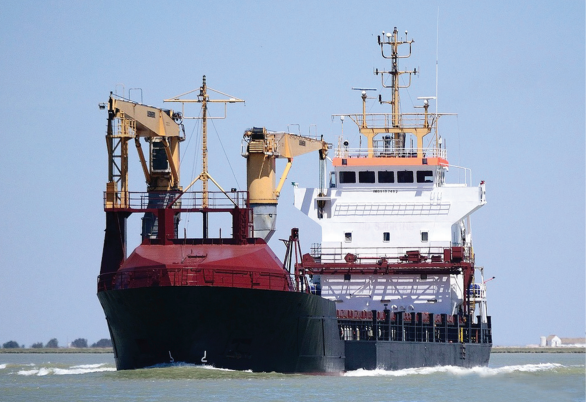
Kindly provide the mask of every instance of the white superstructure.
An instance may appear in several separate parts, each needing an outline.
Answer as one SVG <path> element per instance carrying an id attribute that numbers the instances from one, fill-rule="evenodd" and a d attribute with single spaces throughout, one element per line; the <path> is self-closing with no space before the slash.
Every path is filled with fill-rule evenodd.
<path id="1" fill-rule="evenodd" d="M 447 160 L 447 152 L 435 130 L 439 114 L 428 114 L 428 98 L 424 98 L 424 113 L 399 114 L 399 74 L 415 74 L 416 71 L 398 71 L 398 63 L 398 50 L 399 45 L 414 42 L 398 39 L 396 27 L 394 32 L 379 40 L 383 57 L 393 60 L 391 71 L 376 71 L 382 75 L 389 74 L 392 80 L 393 98 L 387 102 L 378 97 L 379 103 L 391 103 L 394 111 L 389 114 L 367 114 L 365 105 L 367 100 L 366 91 L 362 92 L 363 114 L 346 115 L 358 125 L 360 133 L 367 137 L 368 146 L 362 149 L 352 148 L 344 138 L 340 138 L 332 160 L 333 169 L 329 176 L 329 184 L 319 188 L 295 188 L 295 206 L 322 227 L 322 242 L 313 246 L 311 254 L 314 259 L 312 281 L 322 296 L 337 302 L 339 310 L 384 310 L 426 312 L 440 314 L 456 314 L 474 308 L 475 297 L 465 298 L 466 288 L 473 284 L 474 264 L 470 215 L 486 203 L 484 182 L 476 186 L 470 185 L 469 170 L 465 171 L 466 181 L 461 184 L 446 184 L 446 172 L 451 168 Z M 423 147 L 423 137 L 431 133 L 436 136 L 429 147 Z M 385 46 L 391 46 L 391 56 L 384 55 Z M 406 148 L 405 144 L 414 141 L 418 147 Z M 382 133 L 382 139 L 374 139 Z"/>

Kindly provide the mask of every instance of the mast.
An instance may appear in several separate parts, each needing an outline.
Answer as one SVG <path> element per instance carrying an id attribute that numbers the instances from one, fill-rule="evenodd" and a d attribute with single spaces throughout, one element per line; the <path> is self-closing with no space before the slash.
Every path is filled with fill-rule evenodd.
<path id="1" fill-rule="evenodd" d="M 375 145 L 374 138 L 379 134 L 392 134 L 393 144 L 393 151 L 392 156 L 401 157 L 411 155 L 412 151 L 406 150 L 406 135 L 411 134 L 416 137 L 417 143 L 416 155 L 419 159 L 424 157 L 423 138 L 430 133 L 437 123 L 437 119 L 446 113 L 431 115 L 428 112 L 429 104 L 428 100 L 436 97 L 429 97 L 417 98 L 424 101 L 422 106 L 414 106 L 424 109 L 424 113 L 407 113 L 401 114 L 400 107 L 400 89 L 410 88 L 412 76 L 418 73 L 418 69 L 399 71 L 399 59 L 410 58 L 413 40 L 407 40 L 407 31 L 405 31 L 405 39 L 399 38 L 396 26 L 391 34 L 383 32 L 378 37 L 378 43 L 381 49 L 382 57 L 393 61 L 390 71 L 375 69 L 375 75 L 381 75 L 381 84 L 383 88 L 391 89 L 391 101 L 383 100 L 382 95 L 377 96 L 380 104 L 390 104 L 392 108 L 391 113 L 366 113 L 366 100 L 371 98 L 367 97 L 366 91 L 375 90 L 367 88 L 352 88 L 362 91 L 362 114 L 342 114 L 333 116 L 346 116 L 352 119 L 359 129 L 360 134 L 364 135 L 367 139 L 368 158 L 375 158 Z M 399 50 L 400 45 L 409 45 L 409 53 L 400 55 Z M 400 76 L 404 74 L 408 74 L 410 80 L 404 85 L 400 85 Z M 391 75 L 391 85 L 385 84 L 385 74 Z M 385 54 L 385 46 L 390 47 L 390 54 Z"/>
<path id="2" fill-rule="evenodd" d="M 375 71 L 375 75 L 381 74 L 382 84 L 383 88 L 392 88 L 392 96 L 391 101 L 383 101 L 379 94 L 379 103 L 390 103 L 392 107 L 391 124 L 393 131 L 394 148 L 397 150 L 403 150 L 405 147 L 405 132 L 401 131 L 400 96 L 400 89 L 407 88 L 411 85 L 411 78 L 413 74 L 417 74 L 417 70 L 409 71 L 400 71 L 398 63 L 400 58 L 409 58 L 411 55 L 411 46 L 414 40 L 407 40 L 407 31 L 405 31 L 405 40 L 400 40 L 398 36 L 398 29 L 394 27 L 393 33 L 383 33 L 383 37 L 378 36 L 378 42 L 381 48 L 381 53 L 384 59 L 392 59 L 392 67 L 391 71 Z M 399 46 L 409 44 L 409 53 L 406 55 L 399 56 Z M 399 77 L 404 74 L 409 74 L 409 84 L 401 86 L 399 82 Z M 391 74 L 391 86 L 386 86 L 384 82 L 384 74 Z M 390 46 L 391 52 L 390 56 L 385 55 L 384 48 L 385 45 Z"/>
<path id="3" fill-rule="evenodd" d="M 207 147 L 207 89 L 206 76 L 204 75 L 199 97 L 201 99 L 202 107 L 202 171 L 201 175 L 202 185 L 202 206 L 203 210 L 202 214 L 203 218 L 203 233 L 202 237 L 207 240 L 208 236 L 208 213 L 206 209 L 209 205 L 208 180 L 209 175 L 208 172 Z"/>
<path id="4" fill-rule="evenodd" d="M 203 208 L 207 208 L 209 205 L 208 182 L 208 166 L 207 143 L 207 100 L 208 102 L 207 89 L 206 76 L 204 75 L 199 97 L 201 99 L 202 107 L 202 170 L 201 177 L 202 183 L 203 199 L 202 204 Z M 206 235 L 204 238 L 208 236 Z"/>
<path id="5" fill-rule="evenodd" d="M 202 172 L 182 191 L 185 192 L 199 180 L 202 180 L 202 204 L 203 226 L 203 239 L 208 238 L 208 215 L 209 201 L 208 180 L 212 181 L 221 192 L 226 193 L 218 183 L 213 178 L 208 171 L 207 129 L 207 119 L 223 119 L 226 117 L 227 103 L 245 102 L 245 101 L 219 91 L 207 87 L 207 82 L 205 74 L 202 80 L 202 85 L 199 89 L 199 94 L 196 99 L 179 99 L 183 96 L 197 91 L 193 90 L 163 101 L 166 102 L 178 102 L 182 103 L 182 111 L 184 119 L 202 119 Z M 201 117 L 189 117 L 184 114 L 185 103 L 201 103 L 202 112 Z M 208 117 L 207 108 L 207 103 L 224 103 L 224 116 L 220 117 Z M 228 97 L 230 99 L 209 99 L 208 93 L 208 89 L 212 91 Z"/>

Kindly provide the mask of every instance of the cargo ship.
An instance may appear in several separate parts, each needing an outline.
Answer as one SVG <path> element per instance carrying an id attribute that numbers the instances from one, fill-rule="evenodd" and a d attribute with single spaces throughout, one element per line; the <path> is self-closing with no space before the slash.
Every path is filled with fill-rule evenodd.
<path id="1" fill-rule="evenodd" d="M 367 89 L 362 89 L 362 114 L 338 115 L 352 119 L 367 140 L 366 148 L 354 148 L 341 136 L 332 159 L 327 154 L 334 148 L 321 138 L 255 128 L 245 130 L 241 149 L 247 165 L 247 191 L 224 190 L 207 171 L 207 104 L 243 101 L 207 87 L 205 75 L 200 89 L 165 100 L 182 103 L 182 113 L 150 106 L 111 94 L 108 102 L 99 106 L 108 111 L 107 142 L 109 169 L 104 201 L 106 227 L 98 291 L 112 340 L 116 365 L 119 371 L 179 362 L 259 372 L 308 373 L 337 373 L 358 369 L 395 369 L 442 365 L 469 367 L 488 364 L 492 342 L 491 321 L 486 309 L 486 289 L 482 268 L 475 267 L 470 227 L 470 214 L 486 203 L 485 185 L 447 184 L 445 177 L 450 165 L 436 128 L 440 114 L 428 113 L 429 98 L 423 99 L 423 113 L 403 114 L 399 113 L 399 75 L 416 73 L 398 70 L 398 46 L 414 42 L 399 39 L 396 31 L 378 38 L 383 57 L 392 60 L 392 70 L 375 72 L 391 78 L 391 101 L 377 100 L 393 105 L 391 114 L 366 114 Z M 311 247 L 310 253 L 302 254 L 298 229 L 292 227 L 283 263 L 266 244 L 276 231 L 277 201 L 295 156 L 315 151 L 319 157 L 319 188 L 295 188 L 295 206 L 322 227 L 322 242 Z M 183 188 L 180 183 L 180 145 L 184 138 L 185 104 L 200 103 L 202 128 L 202 172 Z M 134 142 L 147 186 L 146 192 L 129 191 L 129 145 Z M 127 257 L 127 220 L 133 213 L 142 216 L 142 243 Z M 229 236 L 210 237 L 207 218 L 216 214 L 231 214 L 232 231 Z M 201 236 L 191 237 L 180 233 L 180 220 L 189 213 L 201 216 Z M 288 161 L 277 185 L 276 158 L 284 158 Z M 424 146 L 423 138 L 430 133 L 436 138 Z M 210 99 L 211 90 L 222 95 L 225 99 Z M 417 146 L 405 147 L 411 136 L 417 140 Z M 203 191 L 189 191 L 199 180 Z M 328 159 L 333 168 L 326 181 Z M 148 144 L 148 155 L 143 151 L 141 142 Z M 183 98 L 194 91 L 197 99 Z M 218 191 L 208 190 L 211 181 Z"/>

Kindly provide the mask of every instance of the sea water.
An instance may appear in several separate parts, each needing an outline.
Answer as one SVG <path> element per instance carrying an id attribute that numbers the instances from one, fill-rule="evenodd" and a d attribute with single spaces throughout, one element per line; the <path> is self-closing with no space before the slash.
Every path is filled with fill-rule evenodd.
<path id="1" fill-rule="evenodd" d="M 256 373 L 177 363 L 172 365 L 138 370 L 116 371 L 112 354 L 0 354 L 0 401 L 255 401 L 408 401 L 412 402 L 441 401 L 585 401 L 585 354 L 493 354 L 488 367 L 467 369 L 452 367 L 410 369 L 395 371 L 373 370 L 358 370 L 335 376 L 301 375 L 286 375 L 275 373 Z"/>

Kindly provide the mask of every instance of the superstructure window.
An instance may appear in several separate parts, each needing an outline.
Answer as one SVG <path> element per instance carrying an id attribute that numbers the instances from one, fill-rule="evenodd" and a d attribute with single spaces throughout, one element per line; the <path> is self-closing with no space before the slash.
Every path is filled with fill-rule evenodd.
<path id="1" fill-rule="evenodd" d="M 373 171 L 359 171 L 359 183 L 375 183 L 375 172 Z"/>
<path id="2" fill-rule="evenodd" d="M 378 182 L 381 183 L 394 183 L 394 172 L 392 171 L 378 171 Z"/>
<path id="3" fill-rule="evenodd" d="M 341 171 L 339 175 L 340 183 L 356 183 L 356 172 L 354 171 Z"/>
<path id="4" fill-rule="evenodd" d="M 389 242 L 390 240 L 390 232 L 383 232 L 383 242 Z"/>
<path id="5" fill-rule="evenodd" d="M 352 242 L 352 232 L 345 232 L 344 238 L 345 236 L 345 242 Z"/>
<path id="6" fill-rule="evenodd" d="M 427 242 L 428 240 L 428 232 L 426 231 L 422 231 L 421 234 L 421 241 L 423 242 Z"/>
<path id="7" fill-rule="evenodd" d="M 414 178 L 413 171 L 398 171 L 397 174 L 397 182 L 400 183 L 412 183 L 414 182 Z"/>
<path id="8" fill-rule="evenodd" d="M 431 171 L 417 171 L 417 183 L 433 183 L 433 172 Z"/>

